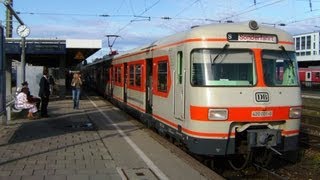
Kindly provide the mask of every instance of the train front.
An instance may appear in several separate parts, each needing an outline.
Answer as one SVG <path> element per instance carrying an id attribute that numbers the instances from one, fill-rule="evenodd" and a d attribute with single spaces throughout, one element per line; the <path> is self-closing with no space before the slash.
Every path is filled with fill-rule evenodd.
<path id="1" fill-rule="evenodd" d="M 190 150 L 198 154 L 209 155 L 226 155 L 239 162 L 239 154 L 245 162 L 254 155 L 257 161 L 259 157 L 265 162 L 264 158 L 268 158 L 270 154 L 280 154 L 284 152 L 297 149 L 301 112 L 301 95 L 293 40 L 291 36 L 283 31 L 272 27 L 259 27 L 255 21 L 250 21 L 249 24 L 218 26 L 213 28 L 217 35 L 210 40 L 219 42 L 207 42 L 204 48 L 190 48 L 190 93 L 194 95 L 189 98 L 191 124 L 188 124 L 189 132 L 199 132 L 188 138 L 188 146 Z M 222 35 L 227 38 L 217 38 Z M 238 166 L 232 163 L 235 168 L 243 165 Z"/>

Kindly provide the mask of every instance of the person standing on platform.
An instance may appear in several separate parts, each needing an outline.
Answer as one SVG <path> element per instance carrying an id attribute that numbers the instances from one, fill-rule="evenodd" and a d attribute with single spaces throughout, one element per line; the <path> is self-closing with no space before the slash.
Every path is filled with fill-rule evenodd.
<path id="1" fill-rule="evenodd" d="M 73 105 L 73 109 L 79 109 L 80 92 L 82 84 L 82 82 L 81 77 L 79 73 L 75 73 L 73 76 L 72 82 L 71 83 L 72 91 Z"/>
<path id="2" fill-rule="evenodd" d="M 40 86 L 39 92 L 39 96 L 41 99 L 41 117 L 49 117 L 47 110 L 47 108 L 49 101 L 50 91 L 50 87 L 48 79 L 48 69 L 46 68 L 44 68 L 43 72 L 43 76 L 40 80 L 39 86 Z"/>

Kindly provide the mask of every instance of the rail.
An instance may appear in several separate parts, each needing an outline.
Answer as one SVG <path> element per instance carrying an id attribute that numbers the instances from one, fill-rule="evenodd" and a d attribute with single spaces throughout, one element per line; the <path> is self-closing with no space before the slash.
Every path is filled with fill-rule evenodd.
<path id="1" fill-rule="evenodd" d="M 6 98 L 6 108 L 13 105 L 15 101 L 15 96 L 13 95 L 7 95 Z"/>

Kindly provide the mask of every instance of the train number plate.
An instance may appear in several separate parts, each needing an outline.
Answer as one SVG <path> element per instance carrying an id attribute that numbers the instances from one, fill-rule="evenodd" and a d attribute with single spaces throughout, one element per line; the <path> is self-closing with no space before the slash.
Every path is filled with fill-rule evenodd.
<path id="1" fill-rule="evenodd" d="M 273 113 L 272 111 L 252 111 L 252 112 L 251 116 L 254 117 L 272 117 Z"/>

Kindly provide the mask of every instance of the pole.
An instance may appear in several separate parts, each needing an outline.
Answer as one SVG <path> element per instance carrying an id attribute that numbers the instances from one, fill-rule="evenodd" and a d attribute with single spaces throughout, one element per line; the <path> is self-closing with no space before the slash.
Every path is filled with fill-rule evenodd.
<path id="1" fill-rule="evenodd" d="M 7 8 L 6 13 L 6 37 L 11 38 L 12 38 L 12 14 L 11 10 Z M 8 0 L 7 3 L 10 6 L 14 5 L 13 4 L 13 0 Z"/>
<path id="2" fill-rule="evenodd" d="M 21 39 L 21 67 L 22 71 L 21 76 L 21 82 L 24 82 L 25 80 L 25 76 L 26 78 L 25 74 L 25 70 L 26 62 L 25 55 L 26 39 L 27 38 L 23 37 Z"/>
<path id="3" fill-rule="evenodd" d="M 25 41 L 26 41 L 25 37 L 22 37 L 21 40 L 21 66 L 22 66 L 21 70 L 22 68 L 21 79 L 23 83 L 25 80 L 25 63 L 26 65 L 25 54 L 26 54 L 25 51 L 26 44 Z M 20 24 L 20 25 L 24 25 L 24 23 L 20 18 L 16 12 L 14 10 L 11 5 L 12 4 L 12 0 L 7 2 L 8 1 L 3 2 L 3 3 L 11 13 L 17 20 Z"/>
<path id="4" fill-rule="evenodd" d="M 21 25 L 24 25 L 24 23 L 17 14 L 8 2 L 4 2 L 4 5 L 8 8 L 6 9 L 10 9 L 8 10 L 13 14 L 11 15 L 15 15 L 14 16 Z"/>

